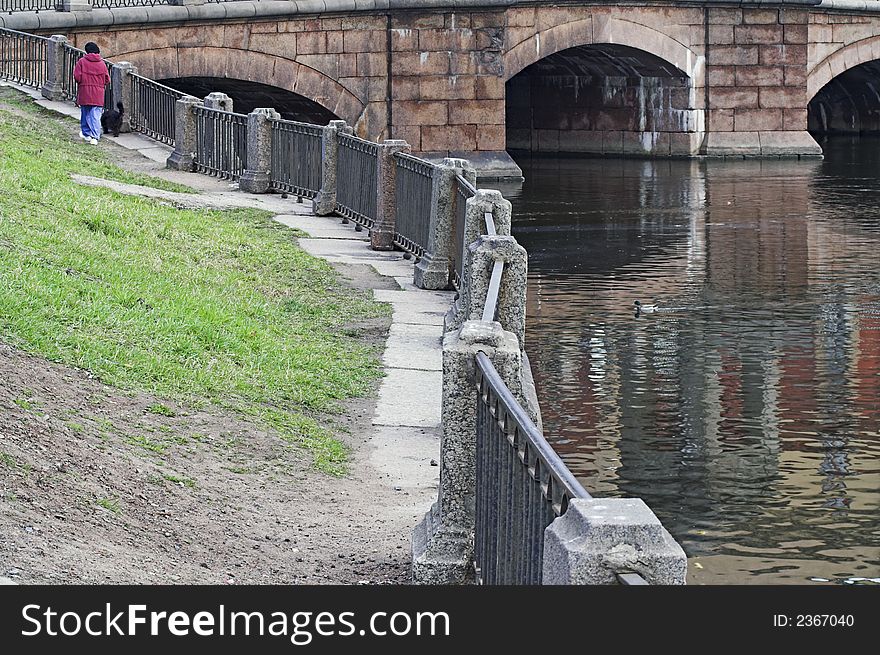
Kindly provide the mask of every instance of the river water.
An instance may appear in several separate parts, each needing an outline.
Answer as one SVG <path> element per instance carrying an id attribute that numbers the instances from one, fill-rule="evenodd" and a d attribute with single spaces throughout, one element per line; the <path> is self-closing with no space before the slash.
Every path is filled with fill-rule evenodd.
<path id="1" fill-rule="evenodd" d="M 522 159 L 526 183 L 498 186 L 514 204 L 514 234 L 530 253 L 527 346 L 542 406 L 545 434 L 592 495 L 643 497 L 689 555 L 689 584 L 880 583 L 880 141 L 842 138 L 827 142 L 824 161 L 757 161 L 719 162 L 592 159 Z M 645 311 L 633 311 L 637 299 Z"/>

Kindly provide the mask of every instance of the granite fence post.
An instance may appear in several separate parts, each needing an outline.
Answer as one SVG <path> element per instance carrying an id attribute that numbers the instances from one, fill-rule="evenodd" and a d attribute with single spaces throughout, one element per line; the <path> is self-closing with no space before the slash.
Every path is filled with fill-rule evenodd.
<path id="1" fill-rule="evenodd" d="M 137 68 L 129 62 L 117 62 L 112 65 L 111 72 L 112 90 L 111 109 L 117 110 L 118 103 L 122 103 L 124 110 L 121 121 L 119 132 L 124 133 L 131 132 L 130 116 L 130 112 L 133 106 L 132 95 L 132 87 L 131 74 L 137 74 Z"/>
<path id="2" fill-rule="evenodd" d="M 226 94 L 221 92 L 210 92 L 204 99 L 203 103 L 206 109 L 218 110 L 232 113 L 234 110 L 234 102 L 232 98 Z"/>
<path id="3" fill-rule="evenodd" d="M 443 343 L 443 390 L 440 465 L 440 484 L 437 502 L 414 530 L 412 543 L 413 581 L 418 584 L 465 584 L 473 581 L 476 444 L 476 414 L 478 394 L 475 384 L 475 356 L 480 350 L 488 355 L 501 376 L 512 389 L 517 388 L 522 366 L 520 349 L 514 334 L 504 331 L 498 322 L 468 321 L 460 329 L 446 334 Z"/>
<path id="4" fill-rule="evenodd" d="M 482 236 L 489 234 L 485 219 L 487 214 L 491 214 L 496 234 L 500 236 L 510 236 L 512 215 L 511 205 L 497 190 L 478 190 L 475 196 L 468 199 L 465 215 L 464 235 L 463 244 L 464 244 L 461 286 L 458 296 L 446 316 L 445 329 L 454 329 L 460 326 L 463 321 L 472 319 L 471 312 L 472 252 L 469 246 Z M 524 342 L 522 331 L 514 330 L 520 340 L 521 348 Z M 524 316 L 525 308 L 524 301 L 521 311 Z M 505 325 L 505 329 L 511 329 Z"/>
<path id="5" fill-rule="evenodd" d="M 600 585 L 617 584 L 616 573 L 628 571 L 638 573 L 651 585 L 682 585 L 686 583 L 687 560 L 683 550 L 662 525 L 659 520 L 640 498 L 572 499 L 565 514 L 555 520 L 545 529 L 543 563 L 543 585 Z"/>
<path id="6" fill-rule="evenodd" d="M 196 134 L 196 119 L 193 109 L 202 103 L 199 99 L 192 96 L 184 96 L 176 101 L 175 122 L 175 149 L 166 161 L 166 166 L 172 169 L 184 171 L 193 171 L 195 166 Z"/>
<path id="7" fill-rule="evenodd" d="M 271 174 L 272 150 L 272 120 L 280 119 L 280 114 L 272 108 L 257 108 L 248 115 L 247 146 L 247 167 L 240 178 L 239 185 L 240 190 L 252 193 L 265 193 L 269 190 Z"/>
<path id="8" fill-rule="evenodd" d="M 397 195 L 396 190 L 397 168 L 395 154 L 399 152 L 409 152 L 410 148 L 409 144 L 401 140 L 386 140 L 379 146 L 377 166 L 377 215 L 370 233 L 370 241 L 372 250 L 393 250 L 396 227 L 396 209 Z"/>
<path id="9" fill-rule="evenodd" d="M 433 181 L 429 235 L 427 249 L 414 269 L 414 285 L 423 289 L 449 289 L 451 282 L 451 267 L 456 260 L 453 252 L 455 244 L 456 175 L 460 175 L 472 184 L 476 185 L 476 172 L 467 160 L 446 158 L 437 167 Z"/>
<path id="10" fill-rule="evenodd" d="M 338 154 L 338 137 L 340 133 L 351 133 L 351 129 L 343 120 L 334 120 L 323 128 L 322 141 L 322 179 L 321 188 L 313 201 L 313 212 L 317 215 L 329 215 L 334 213 L 336 209 L 337 189 Z"/>
<path id="11" fill-rule="evenodd" d="M 470 263 L 466 285 L 467 293 L 462 293 L 460 298 L 467 301 L 462 313 L 466 320 L 481 320 L 488 295 L 492 270 L 496 262 L 504 262 L 504 268 L 498 295 L 495 317 L 489 320 L 497 320 L 505 330 L 515 334 L 521 347 L 524 342 L 527 283 L 528 255 L 525 249 L 511 236 L 483 236 L 470 243 L 467 249 Z"/>
<path id="12" fill-rule="evenodd" d="M 64 90 L 63 86 L 64 74 L 64 58 L 63 54 L 64 46 L 68 41 L 66 37 L 62 35 L 54 35 L 48 38 L 47 49 L 47 76 L 46 80 L 41 88 L 41 94 L 43 97 L 53 101 L 64 100 Z"/>

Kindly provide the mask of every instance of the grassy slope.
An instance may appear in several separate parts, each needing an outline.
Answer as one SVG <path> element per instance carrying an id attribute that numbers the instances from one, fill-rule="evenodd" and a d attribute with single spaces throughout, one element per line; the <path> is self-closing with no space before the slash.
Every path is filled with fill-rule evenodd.
<path id="1" fill-rule="evenodd" d="M 167 188 L 167 183 L 127 173 L 105 161 L 98 148 L 73 141 L 56 121 L 16 116 L 0 110 L 0 338 L 53 360 L 87 369 L 109 384 L 132 390 L 140 389 L 193 402 L 211 401 L 263 419 L 289 438 L 313 450 L 318 468 L 335 473 L 344 471 L 345 449 L 316 420 L 322 412 L 333 411 L 336 400 L 364 393 L 379 374 L 377 355 L 338 329 L 353 320 L 380 315 L 385 309 L 341 285 L 328 264 L 306 254 L 293 243 L 291 231 L 271 222 L 265 212 L 244 210 L 227 212 L 179 210 L 147 199 L 125 196 L 103 189 L 80 187 L 67 178 L 72 172 Z"/>

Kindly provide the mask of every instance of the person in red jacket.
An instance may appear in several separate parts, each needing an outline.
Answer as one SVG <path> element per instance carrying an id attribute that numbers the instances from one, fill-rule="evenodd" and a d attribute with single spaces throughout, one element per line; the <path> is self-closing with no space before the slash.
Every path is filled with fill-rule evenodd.
<path id="1" fill-rule="evenodd" d="M 105 88 L 110 82 L 110 76 L 106 64 L 100 55 L 99 47 L 93 42 L 88 42 L 85 46 L 86 54 L 75 64 L 73 72 L 74 79 L 78 85 L 76 103 L 81 109 L 81 138 L 92 144 L 97 144 L 102 132 L 100 121 L 103 110 L 105 98 Z"/>

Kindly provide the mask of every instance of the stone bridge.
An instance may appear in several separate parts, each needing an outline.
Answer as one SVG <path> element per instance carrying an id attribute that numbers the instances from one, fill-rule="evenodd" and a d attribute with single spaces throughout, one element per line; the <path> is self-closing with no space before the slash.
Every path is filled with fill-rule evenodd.
<path id="1" fill-rule="evenodd" d="M 180 4 L 64 12 L 14 13 L 0 17 L 0 26 L 44 34 L 63 34 L 80 47 L 90 39 L 100 44 L 105 57 L 133 62 L 143 75 L 203 96 L 210 89 L 231 94 L 239 111 L 274 105 L 285 117 L 309 120 L 345 119 L 364 137 L 405 139 L 417 153 L 470 157 L 486 177 L 519 174 L 507 150 L 642 156 L 816 156 L 822 153 L 813 134 L 880 131 L 880 2 L 865 0 L 714 1 L 680 2 L 525 2 L 513 0 L 306 0 L 189 4 L 194 0 L 168 0 Z M 87 0 L 64 0 L 75 9 L 89 9 Z"/>

